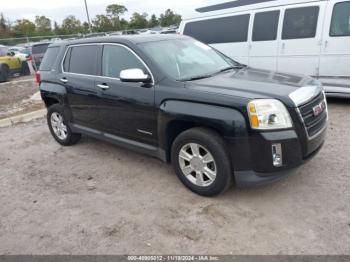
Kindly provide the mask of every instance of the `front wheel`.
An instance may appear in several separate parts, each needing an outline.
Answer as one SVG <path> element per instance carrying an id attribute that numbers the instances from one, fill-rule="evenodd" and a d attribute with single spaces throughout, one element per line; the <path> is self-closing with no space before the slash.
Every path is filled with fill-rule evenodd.
<path id="1" fill-rule="evenodd" d="M 171 158 L 176 174 L 185 186 L 195 193 L 205 196 L 214 196 L 224 192 L 230 186 L 232 177 L 230 159 L 223 140 L 217 133 L 209 129 L 201 128 L 192 128 L 180 134 L 175 140 L 172 147 Z"/>
<path id="2" fill-rule="evenodd" d="M 81 135 L 76 133 L 73 133 L 70 129 L 67 123 L 68 123 L 66 115 L 64 111 L 64 107 L 58 104 L 53 104 L 55 105 L 51 105 L 48 109 L 47 119 L 49 128 L 52 135 L 59 144 L 66 146 L 72 145 L 77 143 L 81 137 Z"/>

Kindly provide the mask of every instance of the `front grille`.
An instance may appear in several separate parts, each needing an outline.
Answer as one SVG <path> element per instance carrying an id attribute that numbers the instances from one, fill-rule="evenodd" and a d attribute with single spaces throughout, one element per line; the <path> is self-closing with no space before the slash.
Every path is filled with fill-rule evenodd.
<path id="1" fill-rule="evenodd" d="M 309 102 L 305 104 L 298 107 L 300 113 L 304 123 L 307 132 L 309 137 L 313 137 L 315 135 L 321 130 L 324 128 L 327 123 L 328 114 L 327 109 L 325 97 L 323 93 L 320 93 L 318 96 Z M 325 106 L 325 107 L 323 111 L 317 115 L 315 115 L 314 110 L 314 108 L 321 104 L 324 100 Z"/>

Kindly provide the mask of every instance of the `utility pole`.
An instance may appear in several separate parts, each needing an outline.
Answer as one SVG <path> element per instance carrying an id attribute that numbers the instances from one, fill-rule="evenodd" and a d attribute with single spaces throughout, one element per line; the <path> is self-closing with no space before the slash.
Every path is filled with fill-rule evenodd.
<path id="1" fill-rule="evenodd" d="M 88 22 L 89 28 L 90 33 L 92 33 L 92 30 L 90 21 L 89 12 L 88 11 L 87 0 L 84 0 L 86 12 Z"/>

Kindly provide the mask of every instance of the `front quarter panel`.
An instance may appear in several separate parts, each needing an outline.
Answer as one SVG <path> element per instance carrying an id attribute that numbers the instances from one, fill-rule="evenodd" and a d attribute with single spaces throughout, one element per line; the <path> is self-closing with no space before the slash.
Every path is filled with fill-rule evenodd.
<path id="1" fill-rule="evenodd" d="M 238 111 L 232 108 L 217 106 L 218 105 L 203 104 L 195 102 L 174 100 L 167 100 L 160 105 L 160 111 L 158 117 L 158 124 L 159 143 L 162 148 L 166 148 L 167 128 L 172 121 L 184 121 L 195 124 L 197 126 L 203 126 L 211 128 L 219 132 L 223 136 L 228 138 L 235 137 L 247 136 L 247 129 L 246 122 L 243 115 Z"/>

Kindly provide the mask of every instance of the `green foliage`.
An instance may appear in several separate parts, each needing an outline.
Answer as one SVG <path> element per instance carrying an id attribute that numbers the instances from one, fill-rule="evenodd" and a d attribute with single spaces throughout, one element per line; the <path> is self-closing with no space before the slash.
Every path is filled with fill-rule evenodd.
<path id="1" fill-rule="evenodd" d="M 122 5 L 114 4 L 106 6 L 106 11 L 107 15 L 110 19 L 114 30 L 120 30 L 121 27 L 120 22 L 120 16 L 124 14 L 124 13 L 128 11 L 126 7 Z"/>
<path id="2" fill-rule="evenodd" d="M 178 25 L 181 21 L 181 16 L 177 14 L 175 14 L 172 10 L 168 9 L 167 9 L 164 14 L 161 14 L 160 17 L 160 25 L 164 27 L 167 27 L 173 25 Z"/>
<path id="3" fill-rule="evenodd" d="M 140 14 L 136 12 L 134 12 L 129 23 L 129 28 L 134 29 L 140 29 L 147 28 L 148 26 L 148 22 L 147 18 L 148 14 L 146 13 Z"/>
<path id="4" fill-rule="evenodd" d="M 159 26 L 159 21 L 156 15 L 154 13 L 149 20 L 148 23 L 148 27 L 151 28 L 158 26 Z"/>
<path id="5" fill-rule="evenodd" d="M 35 19 L 36 31 L 41 34 L 45 34 L 51 32 L 51 20 L 48 18 L 44 16 L 36 16 Z"/>
<path id="6" fill-rule="evenodd" d="M 74 16 L 73 15 L 69 15 L 63 20 L 61 28 L 61 32 L 65 34 L 73 34 L 81 32 L 82 27 L 81 22 L 81 21 Z"/>
<path id="7" fill-rule="evenodd" d="M 95 19 L 92 20 L 93 30 L 93 31 L 98 32 L 114 31 L 113 30 L 114 28 L 111 20 L 105 15 L 96 15 Z"/>
<path id="8" fill-rule="evenodd" d="M 17 20 L 15 25 L 13 28 L 13 34 L 20 37 L 21 36 L 34 35 L 36 28 L 35 24 L 29 20 L 25 19 L 21 19 Z"/>

